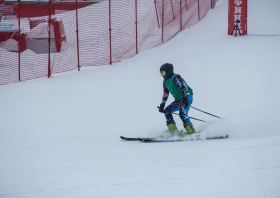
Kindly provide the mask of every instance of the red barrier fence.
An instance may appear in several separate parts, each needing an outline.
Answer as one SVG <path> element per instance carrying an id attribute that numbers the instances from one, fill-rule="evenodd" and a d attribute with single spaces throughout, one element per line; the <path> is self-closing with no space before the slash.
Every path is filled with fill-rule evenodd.
<path id="1" fill-rule="evenodd" d="M 105 0 L 98 3 L 88 2 L 81 2 L 77 1 L 50 2 L 46 4 L 38 5 L 29 5 L 19 1 L 17 4 L 0 4 L 0 84 L 5 84 L 48 76 L 52 74 L 78 69 L 85 66 L 95 66 L 111 64 L 132 57 L 138 53 L 145 50 L 162 44 L 173 38 L 178 32 L 195 24 L 205 17 L 210 9 L 215 7 L 217 0 L 158 0 L 154 1 L 148 0 Z"/>

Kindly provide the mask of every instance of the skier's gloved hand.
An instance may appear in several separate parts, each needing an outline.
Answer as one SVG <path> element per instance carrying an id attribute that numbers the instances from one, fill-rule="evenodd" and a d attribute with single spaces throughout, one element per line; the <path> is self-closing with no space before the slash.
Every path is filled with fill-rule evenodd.
<path id="1" fill-rule="evenodd" d="M 159 112 L 164 113 L 164 109 L 165 105 L 164 103 L 161 103 L 159 108 Z"/>
<path id="2" fill-rule="evenodd" d="M 182 98 L 184 99 L 182 99 L 185 106 L 186 107 L 190 106 L 189 105 L 189 103 L 188 98 L 184 97 Z"/>

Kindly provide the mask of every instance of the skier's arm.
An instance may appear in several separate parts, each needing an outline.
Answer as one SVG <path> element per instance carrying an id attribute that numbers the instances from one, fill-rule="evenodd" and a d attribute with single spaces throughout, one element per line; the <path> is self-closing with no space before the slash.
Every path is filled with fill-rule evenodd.
<path id="1" fill-rule="evenodd" d="M 181 77 L 182 76 L 178 75 L 174 77 L 173 81 L 175 85 L 179 88 L 182 94 L 183 98 L 186 98 L 189 93 L 190 95 L 190 93 L 185 83 Z"/>
<path id="2" fill-rule="evenodd" d="M 165 85 L 164 84 L 163 82 L 163 91 L 164 91 L 161 104 L 165 104 L 167 100 L 169 95 L 169 91 Z"/>

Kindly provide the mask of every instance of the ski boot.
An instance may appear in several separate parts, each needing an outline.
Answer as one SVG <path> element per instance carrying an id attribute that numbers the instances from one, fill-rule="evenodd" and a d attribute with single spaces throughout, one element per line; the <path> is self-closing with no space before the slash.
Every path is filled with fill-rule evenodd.
<path id="1" fill-rule="evenodd" d="M 196 133 L 196 132 L 192 124 L 187 125 L 185 126 L 186 132 L 182 134 L 182 137 L 185 137 L 187 135 L 191 135 L 195 133 Z"/>
<path id="2" fill-rule="evenodd" d="M 171 134 L 172 136 L 177 134 L 179 132 L 176 126 L 176 124 L 169 124 L 168 126 L 168 130 L 165 132 Z"/>

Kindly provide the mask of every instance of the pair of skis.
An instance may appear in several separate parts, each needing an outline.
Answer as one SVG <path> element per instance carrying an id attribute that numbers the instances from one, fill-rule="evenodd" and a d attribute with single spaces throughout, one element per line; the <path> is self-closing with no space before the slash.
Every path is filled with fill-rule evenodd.
<path id="1" fill-rule="evenodd" d="M 159 142 L 175 142 L 188 141 L 192 141 L 203 140 L 198 137 L 192 138 L 194 137 L 182 138 L 178 137 L 174 138 L 130 138 L 122 136 L 120 136 L 121 139 L 127 141 L 138 141 L 146 143 Z M 227 135 L 223 136 L 219 136 L 207 137 L 206 140 L 217 139 L 225 139 L 229 137 L 230 136 Z"/>

